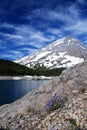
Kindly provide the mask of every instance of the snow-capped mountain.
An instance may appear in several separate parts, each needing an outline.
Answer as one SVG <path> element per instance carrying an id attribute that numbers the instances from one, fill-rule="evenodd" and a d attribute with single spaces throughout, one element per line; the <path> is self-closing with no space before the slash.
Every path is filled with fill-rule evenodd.
<path id="1" fill-rule="evenodd" d="M 72 37 L 65 37 L 65 38 L 55 41 L 52 43 L 48 45 L 44 48 L 43 48 L 38 52 L 33 55 L 29 56 L 27 56 L 19 60 L 15 61 L 16 62 L 23 65 L 30 67 L 40 66 L 44 66 L 48 68 L 53 68 L 66 67 L 70 67 L 75 65 L 76 64 L 83 62 L 85 60 L 87 60 L 87 49 L 79 40 Z"/>

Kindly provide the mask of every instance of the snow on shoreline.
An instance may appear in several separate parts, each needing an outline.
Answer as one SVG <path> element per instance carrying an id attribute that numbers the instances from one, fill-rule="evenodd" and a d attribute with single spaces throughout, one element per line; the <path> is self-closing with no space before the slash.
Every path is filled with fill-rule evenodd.
<path id="1" fill-rule="evenodd" d="M 21 79 L 30 80 L 51 80 L 53 77 L 39 76 L 32 76 L 27 75 L 23 76 L 0 76 L 0 80 L 23 80 Z"/>

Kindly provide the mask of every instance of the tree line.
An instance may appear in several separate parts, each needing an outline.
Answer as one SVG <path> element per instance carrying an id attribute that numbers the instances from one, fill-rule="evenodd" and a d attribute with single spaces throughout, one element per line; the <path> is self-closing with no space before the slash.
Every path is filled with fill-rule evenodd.
<path id="1" fill-rule="evenodd" d="M 24 66 L 17 63 L 15 63 L 11 61 L 0 59 L 0 75 L 3 76 L 18 76 L 25 75 L 29 75 L 34 76 L 32 75 L 42 76 L 40 75 L 49 76 L 57 76 L 61 74 L 61 72 L 66 68 L 59 68 L 49 69 L 43 66 L 43 67 L 29 68 Z"/>

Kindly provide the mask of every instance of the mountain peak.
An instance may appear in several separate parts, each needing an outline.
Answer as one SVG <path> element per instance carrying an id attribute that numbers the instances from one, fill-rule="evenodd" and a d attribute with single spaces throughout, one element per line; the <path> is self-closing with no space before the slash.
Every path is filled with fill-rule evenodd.
<path id="1" fill-rule="evenodd" d="M 73 41 L 75 42 L 73 43 L 78 42 L 80 44 L 82 44 L 79 39 L 76 38 L 72 36 L 67 36 L 66 38 L 65 36 L 65 41 L 70 41 L 68 40 Z"/>
<path id="2" fill-rule="evenodd" d="M 43 48 L 37 53 L 31 56 L 24 57 L 23 59 L 16 61 L 17 63 L 28 66 L 29 67 L 34 67 L 38 65 L 40 66 L 44 66 L 48 68 L 52 68 L 67 67 L 65 68 L 69 67 L 74 66 L 74 65 L 84 61 L 85 60 L 87 60 L 87 48 L 83 46 L 83 44 L 77 39 L 71 36 L 67 36 L 69 37 L 65 37 L 51 43 L 45 47 Z"/>
<path id="3" fill-rule="evenodd" d="M 55 41 L 47 45 L 49 46 L 46 47 L 53 46 L 51 47 L 56 46 L 58 46 L 61 45 L 59 46 L 63 45 L 61 46 L 68 44 L 66 45 L 75 44 L 82 45 L 82 43 L 77 39 L 72 36 L 68 36 L 63 38 L 62 38 Z"/>

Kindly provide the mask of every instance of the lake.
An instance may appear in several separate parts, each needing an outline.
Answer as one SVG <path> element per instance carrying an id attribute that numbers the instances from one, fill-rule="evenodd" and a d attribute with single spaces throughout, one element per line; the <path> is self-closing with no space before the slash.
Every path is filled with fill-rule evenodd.
<path id="1" fill-rule="evenodd" d="M 29 92 L 38 87 L 47 82 L 47 80 L 27 80 L 23 79 L 25 80 L 0 80 L 0 106 L 4 104 L 12 103 L 14 101 L 22 97 Z"/>

